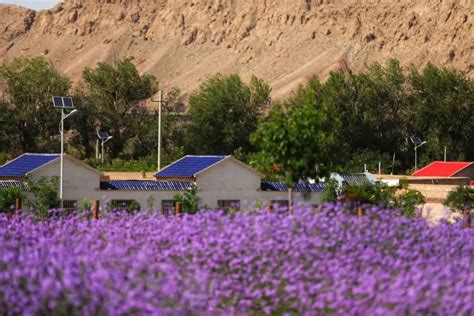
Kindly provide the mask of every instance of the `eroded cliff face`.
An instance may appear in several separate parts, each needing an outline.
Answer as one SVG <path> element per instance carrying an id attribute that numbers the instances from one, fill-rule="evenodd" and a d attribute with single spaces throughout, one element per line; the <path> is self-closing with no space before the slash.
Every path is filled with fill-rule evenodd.
<path id="1" fill-rule="evenodd" d="M 155 74 L 164 88 L 176 86 L 187 92 L 194 90 L 206 76 L 219 72 L 237 72 L 245 78 L 254 74 L 272 83 L 274 98 L 285 96 L 315 73 L 325 77 L 330 70 L 347 68 L 362 69 L 366 63 L 374 61 L 383 62 L 389 58 L 397 58 L 406 66 L 422 67 L 428 62 L 443 66 L 454 67 L 474 76 L 474 30 L 473 26 L 474 8 L 472 0 L 426 0 L 422 1 L 402 0 L 279 0 L 168 0 L 141 1 L 135 0 L 70 0 L 59 4 L 50 10 L 37 12 L 13 6 L 0 5 L 0 62 L 19 56 L 45 55 L 78 84 L 84 67 L 92 67 L 99 61 L 113 62 L 126 56 L 133 58 L 141 71 Z"/>

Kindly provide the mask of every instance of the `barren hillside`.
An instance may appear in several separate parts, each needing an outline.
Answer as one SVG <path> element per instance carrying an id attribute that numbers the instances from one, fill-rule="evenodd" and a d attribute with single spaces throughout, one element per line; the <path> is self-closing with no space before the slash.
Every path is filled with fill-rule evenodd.
<path id="1" fill-rule="evenodd" d="M 92 67 L 99 61 L 112 62 L 126 56 L 132 57 L 141 70 L 156 75 L 164 88 L 176 86 L 189 93 L 209 74 L 235 72 L 247 77 L 254 74 L 271 82 L 275 97 L 284 96 L 313 74 L 326 75 L 330 69 L 349 67 L 360 70 L 367 62 L 378 61 L 382 62 L 391 57 L 400 59 L 405 66 L 412 64 L 419 67 L 430 61 L 434 64 L 458 68 L 470 76 L 474 76 L 474 30 L 473 25 L 474 9 L 473 0 L 396 0 L 214 0 L 67 0 L 50 10 L 37 12 L 13 6 L 0 5 L 0 62 L 19 56 L 45 55 L 77 83 L 84 67 Z"/>

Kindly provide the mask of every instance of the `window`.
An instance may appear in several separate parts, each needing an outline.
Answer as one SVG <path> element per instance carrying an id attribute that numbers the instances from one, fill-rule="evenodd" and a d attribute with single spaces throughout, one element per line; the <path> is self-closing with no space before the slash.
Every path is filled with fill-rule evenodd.
<path id="1" fill-rule="evenodd" d="M 66 210 L 76 210 L 77 208 L 77 201 L 75 200 L 63 200 L 63 208 Z"/>
<path id="2" fill-rule="evenodd" d="M 175 213 L 175 207 L 176 201 L 174 200 L 162 200 L 161 205 L 162 213 L 165 215 L 171 215 Z"/>
<path id="3" fill-rule="evenodd" d="M 137 211 L 141 210 L 140 209 L 140 204 L 135 200 L 112 200 L 110 206 L 113 210 L 126 210 L 130 212 Z"/>
<path id="4" fill-rule="evenodd" d="M 286 209 L 286 211 L 289 207 L 289 201 L 287 200 L 271 200 L 270 204 L 273 206 L 274 206 L 281 209 Z"/>
<path id="5" fill-rule="evenodd" d="M 225 211 L 233 210 L 238 211 L 240 210 L 240 200 L 218 200 L 218 208 Z"/>

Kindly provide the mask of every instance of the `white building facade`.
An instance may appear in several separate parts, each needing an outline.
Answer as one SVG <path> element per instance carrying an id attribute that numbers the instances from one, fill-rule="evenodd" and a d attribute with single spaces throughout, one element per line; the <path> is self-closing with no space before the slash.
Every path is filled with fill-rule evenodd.
<path id="1" fill-rule="evenodd" d="M 100 172 L 86 164 L 65 154 L 64 159 L 64 178 L 63 191 L 65 208 L 81 208 L 85 201 L 99 200 L 104 205 L 105 201 L 121 207 L 127 207 L 133 203 L 138 203 L 141 209 L 154 209 L 164 212 L 172 212 L 175 204 L 175 197 L 178 193 L 182 194 L 193 186 L 197 186 L 197 195 L 200 200 L 200 206 L 207 209 L 227 209 L 231 208 L 243 210 L 252 208 L 256 205 L 277 203 L 283 206 L 288 204 L 288 190 L 285 184 L 276 182 L 267 183 L 262 181 L 264 176 L 249 166 L 230 156 L 186 156 L 161 170 L 155 176 L 157 180 L 126 180 L 114 181 L 107 178 Z M 37 180 L 43 177 L 59 177 L 60 167 L 60 155 L 54 154 L 24 154 L 0 167 L 0 187 L 5 186 L 13 181 L 19 184 L 28 179 Z M 319 204 L 321 197 L 321 193 L 324 187 L 320 184 L 299 183 L 293 186 L 293 195 L 294 203 Z"/>

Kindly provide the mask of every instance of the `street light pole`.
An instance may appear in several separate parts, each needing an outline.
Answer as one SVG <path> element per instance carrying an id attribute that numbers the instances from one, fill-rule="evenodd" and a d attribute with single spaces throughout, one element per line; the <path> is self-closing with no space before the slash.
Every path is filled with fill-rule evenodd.
<path id="1" fill-rule="evenodd" d="M 59 194 L 60 204 L 60 208 L 63 208 L 63 186 L 64 166 L 64 123 L 65 115 L 63 107 L 61 110 L 61 121 L 60 126 L 61 142 L 61 146 L 60 167 L 60 190 Z"/>
<path id="2" fill-rule="evenodd" d="M 101 160 L 103 166 L 104 164 L 104 147 L 105 143 L 112 139 L 114 137 L 112 136 L 108 136 L 107 138 L 101 139 Z"/>
<path id="3" fill-rule="evenodd" d="M 161 133 L 162 113 L 162 92 L 163 91 L 159 90 L 158 95 L 159 110 L 158 111 L 158 140 L 157 159 L 157 171 L 160 171 L 161 169 Z"/>
<path id="4" fill-rule="evenodd" d="M 417 148 L 419 148 L 415 145 L 414 149 L 415 151 L 415 173 L 417 170 Z"/>
<path id="5" fill-rule="evenodd" d="M 417 170 L 417 149 L 422 146 L 426 144 L 428 142 L 424 141 L 421 144 L 417 145 L 416 144 L 414 148 L 415 152 L 415 173 Z"/>
<path id="6" fill-rule="evenodd" d="M 64 111 L 64 108 L 61 108 L 61 120 L 60 124 L 61 144 L 60 166 L 60 185 L 59 192 L 60 208 L 63 208 L 63 188 L 64 168 L 64 120 L 68 117 L 78 112 L 77 108 L 71 111 L 71 112 L 66 115 Z"/>

